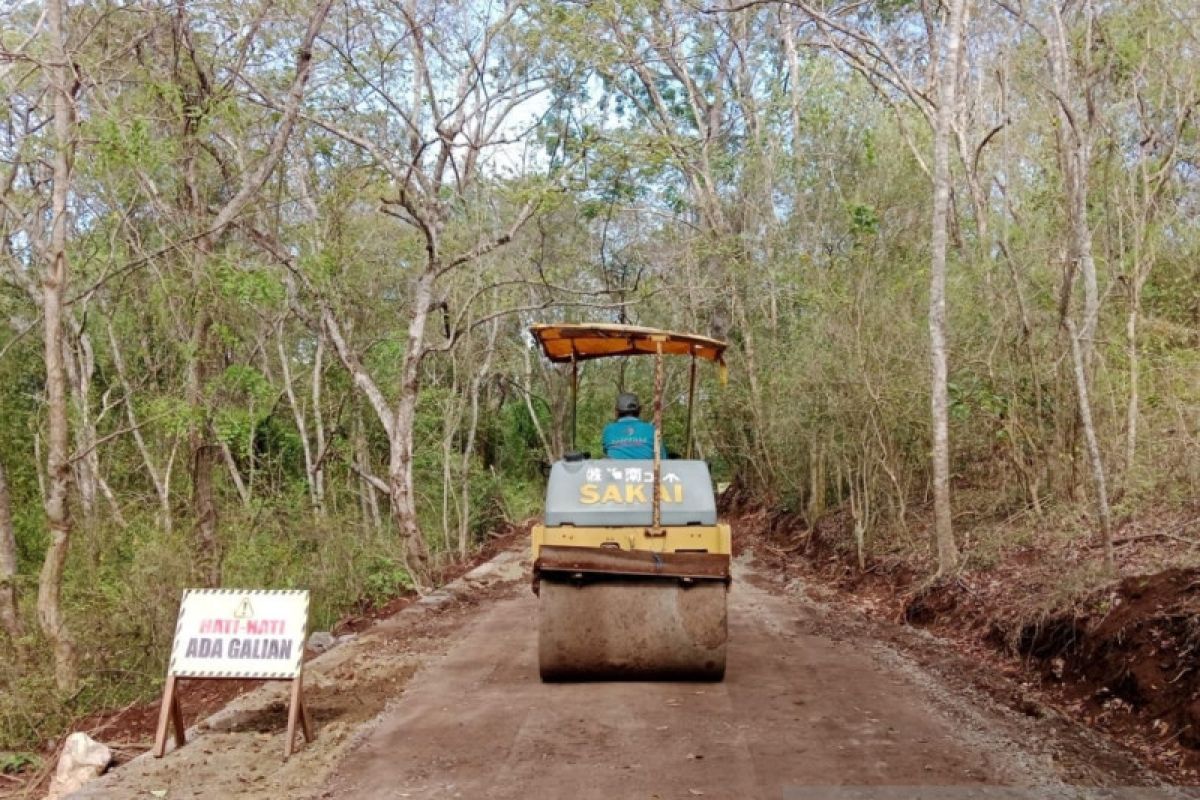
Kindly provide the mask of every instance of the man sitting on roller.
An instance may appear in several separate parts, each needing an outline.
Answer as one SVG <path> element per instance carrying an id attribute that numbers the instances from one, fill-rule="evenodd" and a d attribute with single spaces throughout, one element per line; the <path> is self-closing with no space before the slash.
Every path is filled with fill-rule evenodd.
<path id="1" fill-rule="evenodd" d="M 653 424 L 640 419 L 641 406 L 637 396 L 631 393 L 622 393 L 617 396 L 616 407 L 616 420 L 607 424 L 603 432 L 603 446 L 606 456 L 612 459 L 653 459 L 655 430 Z M 661 458 L 667 458 L 665 447 L 660 444 Z"/>

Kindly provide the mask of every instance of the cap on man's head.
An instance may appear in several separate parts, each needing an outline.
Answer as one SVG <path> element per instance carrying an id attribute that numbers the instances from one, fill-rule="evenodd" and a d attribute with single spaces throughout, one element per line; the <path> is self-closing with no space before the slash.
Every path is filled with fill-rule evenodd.
<path id="1" fill-rule="evenodd" d="M 636 417 L 640 415 L 641 407 L 638 397 L 634 393 L 623 392 L 618 395 L 616 403 L 616 414 L 618 418 L 630 416 Z"/>

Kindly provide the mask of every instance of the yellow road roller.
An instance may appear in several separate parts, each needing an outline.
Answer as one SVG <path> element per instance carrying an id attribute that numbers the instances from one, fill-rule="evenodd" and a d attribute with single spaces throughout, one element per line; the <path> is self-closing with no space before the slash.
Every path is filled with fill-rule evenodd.
<path id="1" fill-rule="evenodd" d="M 706 462 L 692 458 L 692 433 L 698 362 L 714 362 L 724 382 L 724 343 L 710 338 L 627 325 L 585 324 L 544 324 L 531 327 L 531 334 L 551 363 L 571 365 L 571 443 L 575 450 L 579 363 L 599 358 L 649 356 L 655 359 L 652 459 L 596 457 L 572 451 L 550 467 L 543 524 L 532 529 L 533 588 L 539 599 L 539 667 L 542 680 L 684 679 L 720 681 L 725 675 L 727 632 L 727 594 L 731 579 L 731 531 L 718 520 L 712 480 Z M 690 357 L 685 458 L 666 460 L 662 441 L 664 360 L 668 355 Z"/>

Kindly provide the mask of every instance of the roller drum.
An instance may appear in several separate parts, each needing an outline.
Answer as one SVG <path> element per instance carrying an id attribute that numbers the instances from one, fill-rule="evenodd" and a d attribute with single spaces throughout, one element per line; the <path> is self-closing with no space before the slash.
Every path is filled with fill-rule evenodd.
<path id="1" fill-rule="evenodd" d="M 539 664 L 542 680 L 678 679 L 720 681 L 724 677 L 727 639 L 726 585 L 725 581 L 629 577 L 577 580 L 546 576 L 541 580 L 539 606 Z"/>

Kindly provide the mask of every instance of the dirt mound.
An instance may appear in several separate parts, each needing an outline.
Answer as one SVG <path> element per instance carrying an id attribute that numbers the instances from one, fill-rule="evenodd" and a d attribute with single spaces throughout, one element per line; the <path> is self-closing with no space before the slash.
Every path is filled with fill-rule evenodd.
<path id="1" fill-rule="evenodd" d="M 1187 770 L 1200 769 L 1200 569 L 1175 569 L 1129 577 L 1074 601 L 1069 610 L 1039 615 L 1033 621 L 1020 601 L 1005 606 L 1002 593 L 977 577 L 920 587 L 900 596 L 899 616 L 910 624 L 931 628 L 943 635 L 972 638 L 1002 653 L 1018 654 L 1026 668 L 1032 668 L 1056 701 L 1101 729 L 1122 739 L 1160 764 L 1175 764 Z"/>
<path id="2" fill-rule="evenodd" d="M 1021 634 L 1025 654 L 1041 660 L 1047 679 L 1062 681 L 1069 691 L 1106 728 L 1118 730 L 1138 720 L 1192 751 L 1189 760 L 1193 766 L 1200 766 L 1200 569 L 1172 569 L 1152 575 L 1131 577 L 1092 598 L 1093 614 L 1053 617 Z"/>
<path id="3" fill-rule="evenodd" d="M 1175 750 L 1179 757 L 1168 759 L 1191 771 L 1200 768 L 1200 569 L 1175 569 L 1129 577 L 1075 601 L 1069 611 L 1042 616 L 1032 621 L 1018 611 L 1001 607 L 993 593 L 974 590 L 969 582 L 951 581 L 920 588 L 903 597 L 900 615 L 909 624 L 935 628 L 941 633 L 975 634 L 982 642 L 1003 652 L 1014 652 L 1038 672 L 1044 687 L 1088 722 L 1131 743 L 1153 759 Z"/>
<path id="4" fill-rule="evenodd" d="M 924 626 L 932 625 L 940 619 L 955 612 L 960 606 L 964 590 L 960 583 L 945 582 L 921 590 L 912 595 L 903 606 L 903 616 L 905 622 L 913 625 Z"/>

